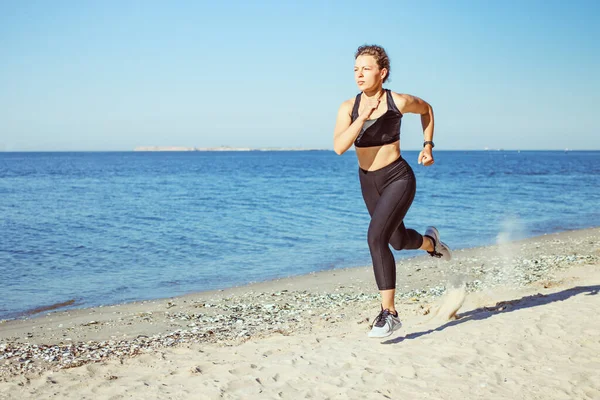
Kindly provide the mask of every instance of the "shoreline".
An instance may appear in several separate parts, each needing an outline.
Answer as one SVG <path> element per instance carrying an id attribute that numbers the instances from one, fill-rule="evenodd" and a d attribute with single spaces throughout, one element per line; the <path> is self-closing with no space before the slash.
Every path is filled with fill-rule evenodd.
<path id="1" fill-rule="evenodd" d="M 145 304 L 149 302 L 163 301 L 192 296 L 211 296 L 216 295 L 222 292 L 239 290 L 243 291 L 250 290 L 255 286 L 260 287 L 265 284 L 268 287 L 279 282 L 286 284 L 287 281 L 322 275 L 326 276 L 337 271 L 341 273 L 347 273 L 350 271 L 360 269 L 366 269 L 370 270 L 371 265 L 363 266 L 344 267 L 327 270 L 315 271 L 303 274 L 270 279 L 262 281 L 251 282 L 229 287 L 218 289 L 201 290 L 179 295 L 170 296 L 147 299 L 141 299 L 124 302 L 109 303 L 94 305 L 83 306 L 78 306 L 79 299 L 65 299 L 57 303 L 41 305 L 31 309 L 16 313 L 8 318 L 0 318 L 0 331 L 4 322 L 33 319 L 41 317 L 46 313 L 72 312 L 78 310 L 84 310 L 98 308 L 120 306 L 125 306 L 131 304 Z M 570 233 L 600 230 L 600 227 L 593 227 L 574 230 L 566 230 L 533 236 L 510 242 L 511 243 L 518 243 L 541 239 L 549 236 L 566 234 Z M 412 259 L 419 263 L 419 260 L 430 260 L 429 256 L 423 254 L 396 259 L 397 264 L 410 262 Z M 452 250 L 455 253 L 460 253 L 472 251 L 478 251 L 486 248 L 500 246 L 497 244 L 490 244 L 473 247 Z"/>
<path id="2" fill-rule="evenodd" d="M 34 376 L 47 371 L 55 371 L 115 359 L 121 359 L 182 345 L 200 344 L 230 347 L 276 335 L 298 335 L 335 327 L 348 322 L 347 317 L 365 329 L 377 310 L 379 297 L 374 281 L 371 266 L 324 271 L 241 286 L 228 289 L 190 294 L 170 298 L 70 310 L 49 312 L 44 315 L 0 322 L 0 380 L 23 374 Z M 464 286 L 468 293 L 478 293 L 500 287 L 517 289 L 535 285 L 550 288 L 559 282 L 558 274 L 579 268 L 593 268 L 600 263 L 600 227 L 545 235 L 508 243 L 455 251 L 453 260 L 447 263 L 424 255 L 397 262 L 397 302 L 403 317 L 426 314 L 434 301 L 453 286 Z"/>

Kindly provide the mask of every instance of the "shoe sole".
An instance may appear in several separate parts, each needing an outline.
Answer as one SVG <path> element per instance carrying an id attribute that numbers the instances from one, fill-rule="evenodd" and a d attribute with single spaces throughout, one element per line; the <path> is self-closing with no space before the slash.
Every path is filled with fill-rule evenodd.
<path id="1" fill-rule="evenodd" d="M 371 338 L 381 338 L 388 337 L 394 333 L 394 332 L 402 327 L 402 323 L 400 321 L 387 335 L 379 336 L 372 336 L 369 332 L 368 337 Z"/>
<path id="2" fill-rule="evenodd" d="M 444 248 L 447 253 L 447 257 L 442 257 L 442 259 L 446 261 L 450 261 L 452 258 L 452 253 L 449 247 L 443 242 L 439 241 L 439 245 Z"/>

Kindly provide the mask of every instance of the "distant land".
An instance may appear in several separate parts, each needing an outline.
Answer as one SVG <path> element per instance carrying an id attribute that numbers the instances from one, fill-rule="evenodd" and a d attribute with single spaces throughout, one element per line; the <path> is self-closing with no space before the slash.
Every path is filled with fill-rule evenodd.
<path id="1" fill-rule="evenodd" d="M 172 146 L 139 146 L 133 149 L 135 151 L 146 152 L 169 151 L 180 151 L 178 152 L 187 151 L 290 151 L 327 150 L 329 149 L 307 148 L 284 147 L 280 148 L 257 148 L 235 147 L 224 146 L 216 147 L 194 147 Z"/>

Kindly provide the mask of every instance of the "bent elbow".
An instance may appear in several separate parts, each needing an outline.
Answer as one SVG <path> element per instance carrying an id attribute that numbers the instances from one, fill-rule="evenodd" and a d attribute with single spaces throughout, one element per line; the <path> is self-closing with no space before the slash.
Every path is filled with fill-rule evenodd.
<path id="1" fill-rule="evenodd" d="M 342 148 L 338 146 L 334 145 L 334 152 L 338 155 L 342 155 L 347 149 Z"/>
<path id="2" fill-rule="evenodd" d="M 428 103 L 425 105 L 427 105 L 425 114 L 433 115 L 433 110 L 432 106 Z"/>

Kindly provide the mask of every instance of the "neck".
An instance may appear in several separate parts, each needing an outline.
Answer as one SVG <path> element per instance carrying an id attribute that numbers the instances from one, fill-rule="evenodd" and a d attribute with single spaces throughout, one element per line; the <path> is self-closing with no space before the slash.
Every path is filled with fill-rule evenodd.
<path id="1" fill-rule="evenodd" d="M 363 94 L 367 97 L 377 97 L 382 95 L 383 93 L 383 88 L 381 86 L 371 89 L 367 89 L 363 91 Z"/>

